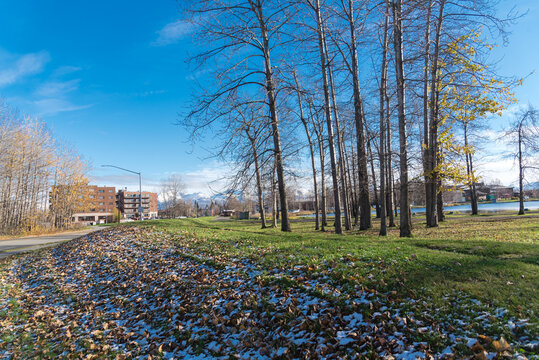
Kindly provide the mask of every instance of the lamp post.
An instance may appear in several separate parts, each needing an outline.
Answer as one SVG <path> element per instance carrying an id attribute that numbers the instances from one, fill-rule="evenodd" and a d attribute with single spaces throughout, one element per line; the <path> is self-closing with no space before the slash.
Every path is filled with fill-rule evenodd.
<path id="1" fill-rule="evenodd" d="M 143 221 L 143 209 L 142 200 L 141 181 L 141 172 L 137 172 L 113 165 L 100 165 L 103 167 L 110 167 L 115 168 L 132 173 L 137 174 L 139 177 L 139 192 L 140 206 L 138 210 L 139 210 L 140 216 L 140 221 Z"/>

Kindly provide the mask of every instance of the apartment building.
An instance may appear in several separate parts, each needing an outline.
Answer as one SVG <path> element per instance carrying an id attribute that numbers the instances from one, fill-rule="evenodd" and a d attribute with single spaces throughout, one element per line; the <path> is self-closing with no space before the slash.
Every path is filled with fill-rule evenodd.
<path id="1" fill-rule="evenodd" d="M 116 208 L 116 200 L 115 187 L 100 186 L 92 185 L 86 185 L 74 193 L 72 188 L 64 186 L 53 186 L 49 195 L 49 208 L 57 211 L 62 208 L 70 208 L 75 207 L 75 211 L 71 216 L 72 222 L 89 223 L 105 223 L 112 222 L 114 217 L 114 212 Z M 68 200 L 74 196 L 75 200 Z"/>
<path id="2" fill-rule="evenodd" d="M 139 218 L 139 208 L 141 205 L 140 195 L 138 191 L 119 190 L 116 197 L 116 201 L 118 209 L 122 214 L 122 218 L 132 219 Z M 149 192 L 142 192 L 142 203 L 144 220 L 145 219 L 157 218 L 157 193 Z"/>

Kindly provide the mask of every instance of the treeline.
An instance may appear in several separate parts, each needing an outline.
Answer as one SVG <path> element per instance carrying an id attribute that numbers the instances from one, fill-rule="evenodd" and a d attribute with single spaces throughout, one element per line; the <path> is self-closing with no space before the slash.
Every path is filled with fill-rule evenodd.
<path id="1" fill-rule="evenodd" d="M 386 235 L 388 226 L 395 226 L 397 212 L 401 236 L 412 235 L 409 189 L 410 181 L 421 179 L 425 190 L 427 227 L 435 227 L 444 218 L 442 192 L 443 184 L 468 184 L 473 192 L 477 179 L 473 158 L 484 120 L 491 114 L 499 114 L 512 99 L 511 88 L 517 82 L 496 76 L 488 62 L 494 39 L 505 39 L 507 25 L 515 19 L 514 13 L 503 19 L 497 16 L 495 0 L 377 0 L 199 0 L 185 5 L 185 21 L 190 22 L 200 52 L 190 59 L 199 77 L 199 88 L 190 110 L 180 122 L 191 130 L 194 141 L 211 133 L 216 155 L 236 165 L 233 189 L 255 187 L 263 226 L 267 227 L 265 209 L 280 210 L 281 230 L 290 231 L 286 185 L 300 169 L 299 161 L 308 152 L 315 198 L 316 228 L 326 229 L 329 198 L 333 206 L 335 231 L 339 234 L 355 225 L 363 230 L 371 227 L 371 204 L 375 206 L 381 221 L 380 235 Z"/>
<path id="2" fill-rule="evenodd" d="M 62 228 L 68 226 L 71 222 L 71 216 L 79 202 L 80 189 L 87 183 L 86 172 L 86 165 L 76 153 L 55 141 L 52 135 L 43 122 L 34 118 L 23 116 L 17 111 L 10 108 L 5 102 L 0 102 L 0 234 L 8 234 L 31 233 L 45 231 L 52 228 Z M 62 197 L 62 206 L 58 206 L 52 211 L 48 210 L 49 196 L 58 196 L 50 190 L 56 185 L 60 185 L 74 195 L 70 197 Z"/>

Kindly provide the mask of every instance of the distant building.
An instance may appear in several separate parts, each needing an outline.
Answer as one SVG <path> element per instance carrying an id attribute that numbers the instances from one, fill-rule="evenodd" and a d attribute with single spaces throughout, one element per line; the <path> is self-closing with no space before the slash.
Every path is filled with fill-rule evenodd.
<path id="1" fill-rule="evenodd" d="M 510 199 L 515 196 L 513 187 L 507 187 L 499 185 L 486 185 L 483 183 L 477 183 L 476 186 L 477 199 L 480 201 L 486 200 L 505 199 Z M 468 187 L 464 192 L 465 193 L 466 201 L 471 201 L 471 192 Z"/>
<path id="2" fill-rule="evenodd" d="M 235 214 L 235 210 L 222 210 L 221 215 L 222 216 L 226 217 L 230 217 L 234 215 Z"/>
<path id="3" fill-rule="evenodd" d="M 138 208 L 141 206 L 140 195 L 138 191 L 119 190 L 116 197 L 118 210 L 120 211 L 124 219 L 130 219 L 139 218 L 139 212 Z M 157 193 L 149 192 L 142 192 L 142 199 L 143 215 L 145 219 L 157 218 L 158 214 L 157 203 Z"/>
<path id="4" fill-rule="evenodd" d="M 102 187 L 94 185 L 86 185 L 76 189 L 76 194 L 73 188 L 65 186 L 53 186 L 49 196 L 49 206 L 51 210 L 69 207 L 64 213 L 71 215 L 71 221 L 77 223 L 108 223 L 114 220 L 115 212 L 120 214 L 124 219 L 139 218 L 140 197 L 138 192 L 132 192 L 125 190 L 120 190 L 116 193 L 115 187 Z M 143 214 L 145 219 L 157 218 L 157 193 L 147 192 L 142 192 L 142 200 Z"/>
<path id="5" fill-rule="evenodd" d="M 116 206 L 116 200 L 115 187 L 101 187 L 94 185 L 86 185 L 81 189 L 77 190 L 76 199 L 71 205 L 75 207 L 74 212 L 71 216 L 71 220 L 76 223 L 105 223 L 113 221 L 114 213 Z M 49 198 L 49 206 L 51 210 L 66 205 L 65 198 L 71 195 L 70 188 L 62 185 L 52 187 Z"/>
<path id="6" fill-rule="evenodd" d="M 491 190 L 491 194 L 495 195 L 496 199 L 511 199 L 514 195 L 514 191 L 512 187 L 505 187 L 499 186 L 501 187 L 492 187 Z"/>

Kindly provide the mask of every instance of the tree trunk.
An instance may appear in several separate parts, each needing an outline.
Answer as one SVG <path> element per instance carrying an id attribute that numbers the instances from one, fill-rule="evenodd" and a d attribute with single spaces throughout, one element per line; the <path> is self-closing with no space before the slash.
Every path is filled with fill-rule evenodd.
<path id="1" fill-rule="evenodd" d="M 437 169 L 439 148 L 438 139 L 439 118 L 438 115 L 438 72 L 439 69 L 438 62 L 441 44 L 440 45 L 444 10 L 445 4 L 445 0 L 441 0 L 438 19 L 437 19 L 433 59 L 431 68 L 430 110 L 428 147 L 427 152 L 426 186 L 427 188 L 426 197 L 427 227 L 438 227 L 439 214 L 444 212 L 437 209 L 439 201 L 437 200 L 438 196 L 439 170 Z"/>
<path id="2" fill-rule="evenodd" d="M 518 134 L 518 149 L 519 171 L 519 210 L 518 215 L 524 215 L 524 197 L 523 188 L 524 172 L 523 165 L 522 142 L 522 121 L 519 125 Z"/>
<path id="3" fill-rule="evenodd" d="M 345 223 L 345 229 L 350 230 L 351 228 L 347 193 L 345 173 L 344 158 L 344 145 L 342 133 L 341 131 L 335 92 L 335 86 L 333 78 L 333 74 L 330 63 L 328 62 L 327 70 L 328 70 L 331 92 L 331 97 L 333 105 L 333 109 L 335 120 L 335 125 L 337 136 L 337 145 L 339 156 L 339 169 L 342 201 L 343 203 Z M 325 50 L 326 56 L 328 53 L 328 51 L 326 39 L 324 39 Z"/>
<path id="4" fill-rule="evenodd" d="M 337 169 L 337 163 L 335 151 L 333 128 L 331 113 L 331 107 L 329 91 L 329 85 L 327 75 L 327 64 L 326 55 L 324 47 L 324 38 L 325 34 L 320 11 L 319 0 L 316 0 L 316 7 L 315 7 L 318 32 L 318 38 L 323 80 L 323 87 L 325 102 L 325 109 L 328 138 L 328 144 L 330 152 L 330 159 L 332 176 L 332 180 L 335 207 L 334 211 L 335 217 L 335 232 L 338 234 L 342 234 L 342 225 L 339 188 Z"/>
<path id="5" fill-rule="evenodd" d="M 380 229 L 379 236 L 387 236 L 386 211 L 386 201 L 385 184 L 386 180 L 385 167 L 386 162 L 385 155 L 385 138 L 386 134 L 385 125 L 385 107 L 384 109 L 386 95 L 387 77 L 387 50 L 388 46 L 389 8 L 386 2 L 386 8 L 384 26 L 384 35 L 382 49 L 382 62 L 380 86 L 380 107 L 379 111 L 380 115 L 380 135 L 379 154 L 380 176 Z"/>
<path id="6" fill-rule="evenodd" d="M 425 37 L 424 71 L 423 96 L 423 130 L 422 155 L 424 176 L 426 217 L 426 223 L 427 227 L 433 227 L 437 226 L 437 219 L 436 219 L 433 192 L 434 190 L 432 172 L 431 145 L 429 139 L 430 132 L 429 119 L 429 103 L 428 99 L 429 89 L 429 73 L 430 63 L 429 59 L 430 55 L 430 31 L 432 4 L 433 0 L 429 0 L 427 10 Z"/>
<path id="7" fill-rule="evenodd" d="M 437 216 L 440 222 L 441 221 L 445 221 L 444 207 L 443 202 L 443 182 L 441 178 L 438 180 L 437 187 L 438 188 L 436 200 L 437 200 Z"/>
<path id="8" fill-rule="evenodd" d="M 327 198 L 325 178 L 325 156 L 321 154 L 320 158 L 321 168 L 321 220 L 321 231 L 324 231 L 328 224 L 327 221 Z M 324 145 L 320 145 L 322 146 L 321 151 L 323 152 L 324 151 L 323 146 Z"/>
<path id="9" fill-rule="evenodd" d="M 274 165 L 272 171 L 272 225 L 275 229 L 277 226 L 277 216 L 278 212 L 277 205 L 277 196 L 276 191 L 277 193 L 276 184 L 276 175 L 275 162 L 274 160 Z"/>
<path id="10" fill-rule="evenodd" d="M 403 52 L 402 15 L 402 0 L 393 0 L 393 15 L 394 37 L 395 68 L 397 87 L 398 113 L 400 156 L 399 155 L 400 172 L 400 237 L 410 237 L 412 234 L 412 227 L 410 214 L 409 195 L 408 166 L 407 141 L 407 129 L 405 107 L 405 85 Z"/>
<path id="11" fill-rule="evenodd" d="M 354 215 L 354 226 L 358 226 L 359 224 L 359 215 L 360 211 L 359 206 L 359 196 L 358 191 L 359 187 L 357 181 L 358 183 L 357 168 L 356 170 L 357 163 L 356 158 L 355 160 L 352 155 L 352 174 L 354 190 L 354 205 L 353 209 Z"/>
<path id="12" fill-rule="evenodd" d="M 376 218 L 380 218 L 380 213 L 381 209 L 378 195 L 377 183 L 376 180 L 376 176 L 374 166 L 374 158 L 372 150 L 371 142 L 370 139 L 367 143 L 367 148 L 371 171 L 373 182 L 374 199 L 375 205 L 375 213 Z"/>
<path id="13" fill-rule="evenodd" d="M 472 212 L 472 215 L 478 215 L 478 208 L 476 188 L 475 183 L 475 179 L 473 167 L 472 155 L 468 148 L 469 144 L 468 143 L 468 129 L 467 122 L 464 122 L 464 135 L 465 149 L 466 153 L 465 153 L 467 173 L 470 183 L 469 187 Z"/>
<path id="14" fill-rule="evenodd" d="M 248 130 L 246 130 L 248 137 L 250 141 L 253 154 L 255 168 L 257 188 L 258 201 L 259 205 L 261 221 L 261 228 L 264 229 L 267 227 L 266 223 L 263 197 L 263 193 L 261 177 L 257 151 L 256 144 L 256 139 L 251 136 Z"/>
<path id="15" fill-rule="evenodd" d="M 387 183 L 387 212 L 389 219 L 389 227 L 396 227 L 395 222 L 396 213 L 395 212 L 395 201 L 393 181 L 392 155 L 391 140 L 391 120 L 390 113 L 391 113 L 389 96 L 387 94 L 387 87 L 386 89 L 385 97 L 386 103 L 386 155 L 387 163 L 386 161 Z"/>
<path id="16" fill-rule="evenodd" d="M 350 157 L 348 151 L 346 150 L 346 146 L 344 146 L 345 152 L 345 173 L 347 177 L 347 182 L 349 198 L 349 209 L 350 223 L 352 223 L 352 216 L 356 217 L 355 218 L 355 226 L 359 221 L 359 214 L 356 210 L 358 205 L 357 203 L 355 187 L 355 182 L 353 182 L 352 177 L 350 165 L 350 160 L 349 162 Z M 355 176 L 354 179 L 355 181 Z"/>
<path id="17" fill-rule="evenodd" d="M 353 0 L 348 0 L 348 16 L 351 40 L 352 74 L 354 101 L 354 114 L 356 129 L 356 134 L 358 161 L 359 202 L 360 208 L 360 230 L 365 230 L 371 227 L 371 211 L 369 195 L 368 170 L 367 160 L 366 141 L 364 130 L 365 119 L 361 95 L 361 90 L 359 82 L 359 73 L 357 49 L 354 16 Z"/>
<path id="18" fill-rule="evenodd" d="M 437 203 L 437 217 L 439 221 L 445 221 L 444 207 L 443 202 L 443 178 L 439 175 L 439 171 L 437 169 L 437 181 L 436 185 L 437 195 L 436 199 Z M 437 164 L 443 161 L 443 150 L 439 147 L 438 135 L 435 141 L 435 147 L 437 150 L 436 154 L 437 160 Z M 439 96 L 440 92 L 437 90 L 435 99 L 436 107 L 436 119 L 440 118 L 439 117 Z"/>
<path id="19" fill-rule="evenodd" d="M 472 179 L 471 190 L 471 197 L 472 215 L 478 215 L 478 203 L 477 192 L 476 188 L 474 171 L 472 154 L 468 154 L 469 158 L 470 167 L 470 171 Z"/>
<path id="20" fill-rule="evenodd" d="M 323 140 L 323 135 L 322 123 L 317 123 L 320 127 L 317 131 L 316 123 L 314 129 L 317 136 L 317 140 L 319 148 L 320 171 L 321 175 L 321 231 L 325 231 L 325 227 L 327 226 L 327 202 L 326 197 L 325 174 L 325 152 Z"/>
<path id="21" fill-rule="evenodd" d="M 298 99 L 298 104 L 300 111 L 300 118 L 303 124 L 306 135 L 308 140 L 311 159 L 311 163 L 313 176 L 313 180 L 315 203 L 314 205 L 315 209 L 315 230 L 319 230 L 320 226 L 319 221 L 319 211 L 318 192 L 316 168 L 315 161 L 314 148 L 310 132 L 308 126 L 307 121 L 304 116 L 301 93 L 299 83 L 296 72 L 294 72 L 294 78 L 296 85 L 296 91 Z"/>
<path id="22" fill-rule="evenodd" d="M 271 67 L 270 47 L 267 28 L 266 27 L 266 20 L 263 16 L 262 11 L 262 5 L 258 1 L 256 5 L 257 13 L 262 35 L 262 42 L 264 55 L 264 59 L 266 83 L 266 90 L 271 121 L 272 130 L 274 145 L 274 153 L 275 159 L 281 211 L 281 230 L 286 232 L 291 231 L 288 214 L 288 207 L 284 174 L 278 117 L 276 108 L 272 66 Z"/>

